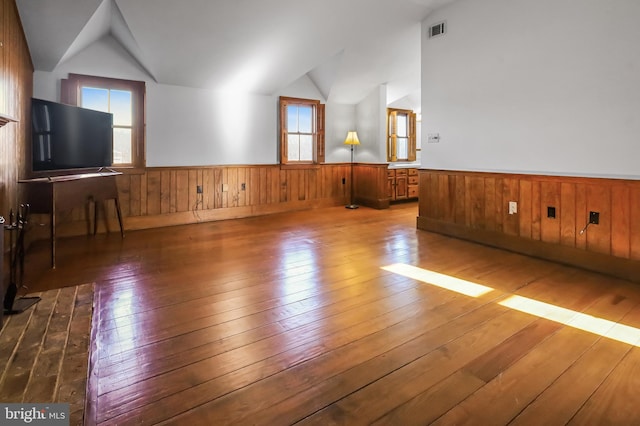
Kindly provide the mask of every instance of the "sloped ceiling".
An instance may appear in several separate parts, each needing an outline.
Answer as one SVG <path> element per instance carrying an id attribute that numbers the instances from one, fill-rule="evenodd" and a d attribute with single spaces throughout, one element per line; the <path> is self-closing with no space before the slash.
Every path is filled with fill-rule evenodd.
<path id="1" fill-rule="evenodd" d="M 388 84 L 395 99 L 413 95 L 420 86 L 420 22 L 433 10 L 453 0 L 182 0 L 16 0 L 36 70 L 52 71 L 59 65 L 104 36 L 111 35 L 135 58 L 151 79 L 162 84 L 266 94 L 273 94 L 306 74 L 329 101 L 344 103 L 357 103 L 379 84 Z"/>

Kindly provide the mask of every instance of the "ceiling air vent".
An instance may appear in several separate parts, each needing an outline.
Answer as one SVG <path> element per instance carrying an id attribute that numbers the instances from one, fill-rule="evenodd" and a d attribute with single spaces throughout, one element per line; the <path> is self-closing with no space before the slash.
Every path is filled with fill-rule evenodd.
<path id="1" fill-rule="evenodd" d="M 445 34 L 446 31 L 445 22 L 441 22 L 441 23 L 436 24 L 429 27 L 428 37 L 431 38 Z"/>

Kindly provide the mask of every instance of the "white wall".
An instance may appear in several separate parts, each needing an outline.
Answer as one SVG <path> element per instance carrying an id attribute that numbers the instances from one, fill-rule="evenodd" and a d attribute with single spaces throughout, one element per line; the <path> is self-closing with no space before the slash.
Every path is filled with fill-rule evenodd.
<path id="1" fill-rule="evenodd" d="M 147 166 L 185 166 L 239 164 L 273 164 L 278 162 L 277 125 L 277 100 L 270 96 L 265 96 L 236 93 L 218 93 L 206 90 L 174 86 L 151 84 L 147 91 Z"/>
<path id="2" fill-rule="evenodd" d="M 525 1 L 503 0 L 461 0 L 430 15 L 423 24 L 422 63 L 422 166 L 428 168 L 615 177 L 640 179 L 640 49 L 636 46 L 640 36 L 640 3 L 636 0 L 547 0 Z M 446 19 L 447 33 L 441 37 L 426 40 L 426 27 Z M 426 144 L 427 133 L 440 133 L 441 141 L 437 144 Z"/>
<path id="3" fill-rule="evenodd" d="M 343 144 L 349 130 L 357 130 L 356 119 L 356 106 L 354 105 L 332 103 L 328 103 L 326 107 L 325 150 L 325 158 L 326 162 L 350 162 L 350 147 Z"/>
<path id="4" fill-rule="evenodd" d="M 267 95 L 213 92 L 208 90 L 160 84 L 154 82 L 116 40 L 108 36 L 100 40 L 59 66 L 52 72 L 38 71 L 34 73 L 34 97 L 56 101 L 60 99 L 60 80 L 73 73 L 146 81 L 147 87 L 147 121 L 146 134 L 147 166 L 187 166 L 233 164 L 275 164 L 279 163 L 278 150 L 278 95 L 325 100 L 311 80 L 304 76 L 277 94 Z M 355 106 L 328 103 L 326 107 L 326 162 L 340 162 L 349 160 L 348 152 L 342 144 L 347 131 L 355 127 Z"/>
<path id="5" fill-rule="evenodd" d="M 375 89 L 362 101 L 356 107 L 356 127 L 361 145 L 356 147 L 356 162 L 381 163 L 386 163 L 386 146 L 385 142 L 386 126 L 386 87 L 383 84 Z"/>

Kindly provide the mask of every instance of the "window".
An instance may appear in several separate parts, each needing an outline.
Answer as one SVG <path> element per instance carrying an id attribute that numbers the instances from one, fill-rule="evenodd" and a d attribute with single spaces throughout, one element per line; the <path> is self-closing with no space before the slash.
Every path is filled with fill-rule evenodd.
<path id="1" fill-rule="evenodd" d="M 145 161 L 144 126 L 144 115 L 145 82 L 70 74 L 68 79 L 62 81 L 61 87 L 62 91 L 61 98 L 62 102 L 113 114 L 113 167 L 144 167 Z"/>
<path id="2" fill-rule="evenodd" d="M 316 100 L 280 97 L 280 130 L 281 134 L 280 149 L 280 156 L 281 164 L 311 164 L 324 162 L 324 105 Z"/>
<path id="3" fill-rule="evenodd" d="M 416 114 L 409 110 L 393 109 L 389 108 L 387 111 L 387 160 L 391 162 L 402 161 L 416 161 Z"/>

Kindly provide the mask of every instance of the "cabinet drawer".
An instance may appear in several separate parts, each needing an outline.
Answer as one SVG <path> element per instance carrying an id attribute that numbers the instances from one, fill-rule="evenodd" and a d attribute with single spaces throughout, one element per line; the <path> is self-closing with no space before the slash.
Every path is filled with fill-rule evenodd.
<path id="1" fill-rule="evenodd" d="M 387 176 L 390 177 L 395 177 L 395 170 L 393 169 L 388 169 L 387 172 Z"/>
<path id="2" fill-rule="evenodd" d="M 395 175 L 398 176 L 407 176 L 407 169 L 396 169 L 395 171 Z"/>
<path id="3" fill-rule="evenodd" d="M 418 169 L 414 168 L 410 168 L 412 169 L 408 169 L 408 175 L 411 176 L 417 176 L 418 174 Z"/>
<path id="4" fill-rule="evenodd" d="M 418 198 L 419 190 L 418 191 L 418 186 L 414 185 L 410 185 L 409 187 L 408 185 L 408 198 Z"/>
<path id="5" fill-rule="evenodd" d="M 409 185 L 418 185 L 419 181 L 419 177 L 417 176 L 409 175 L 408 180 Z"/>

